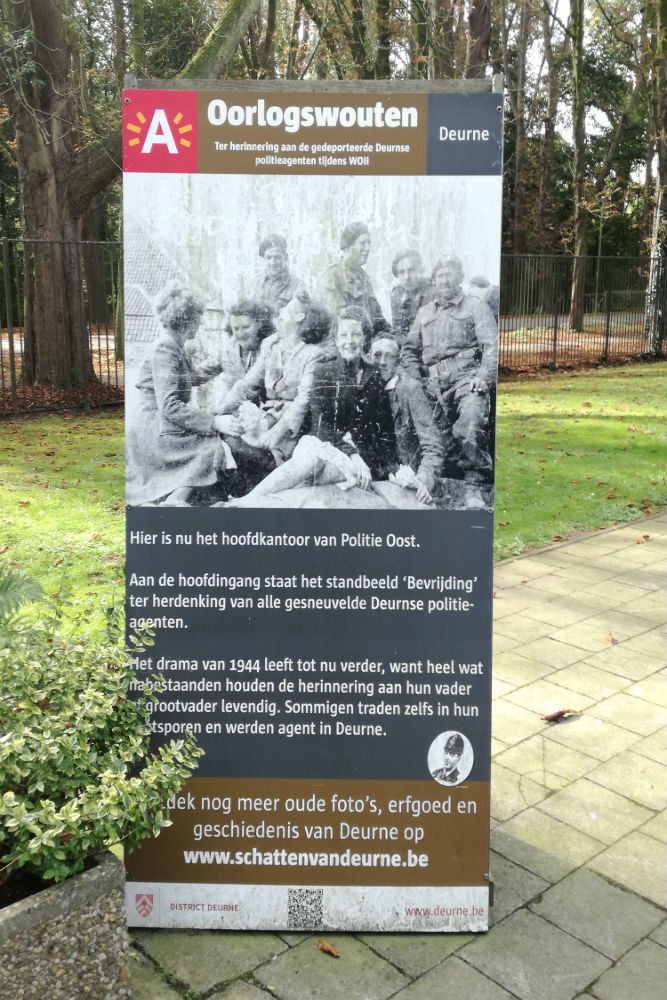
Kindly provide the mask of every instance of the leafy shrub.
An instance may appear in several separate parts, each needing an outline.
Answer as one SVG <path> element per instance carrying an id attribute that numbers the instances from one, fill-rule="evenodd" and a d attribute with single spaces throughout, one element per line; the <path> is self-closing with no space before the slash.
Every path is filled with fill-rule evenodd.
<path id="1" fill-rule="evenodd" d="M 179 791 L 202 752 L 192 737 L 171 742 L 152 754 L 148 749 L 150 692 L 137 701 L 127 696 L 133 674 L 120 632 L 105 616 L 68 636 L 60 605 L 42 622 L 29 625 L 8 615 L 0 624 L 0 867 L 11 875 L 20 869 L 57 882 L 82 869 L 89 856 L 120 841 L 129 851 L 170 823 L 165 802 Z M 5 602 L 12 614 L 17 602 Z"/>

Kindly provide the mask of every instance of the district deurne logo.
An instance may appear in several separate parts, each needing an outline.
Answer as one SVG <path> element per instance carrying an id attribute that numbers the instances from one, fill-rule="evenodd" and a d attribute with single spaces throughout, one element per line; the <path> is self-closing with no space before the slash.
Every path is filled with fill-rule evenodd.
<path id="1" fill-rule="evenodd" d="M 164 172 L 191 173 L 197 171 L 197 93 L 189 91 L 176 91 L 126 90 L 123 95 L 123 163 L 125 172 Z"/>
<path id="2" fill-rule="evenodd" d="M 145 918 L 149 916 L 153 909 L 153 894 L 141 893 L 137 893 L 135 896 L 135 907 L 138 915 Z"/>

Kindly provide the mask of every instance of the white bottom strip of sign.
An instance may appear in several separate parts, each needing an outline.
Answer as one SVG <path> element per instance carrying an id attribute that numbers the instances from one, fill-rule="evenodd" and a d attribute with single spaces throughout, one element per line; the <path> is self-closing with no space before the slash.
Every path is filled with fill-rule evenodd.
<path id="1" fill-rule="evenodd" d="M 237 930 L 251 929 L 288 930 L 454 932 L 475 932 L 488 930 L 489 887 L 394 887 L 235 885 L 133 882 L 126 885 L 126 903 L 129 925 L 135 927 L 191 928 Z"/>

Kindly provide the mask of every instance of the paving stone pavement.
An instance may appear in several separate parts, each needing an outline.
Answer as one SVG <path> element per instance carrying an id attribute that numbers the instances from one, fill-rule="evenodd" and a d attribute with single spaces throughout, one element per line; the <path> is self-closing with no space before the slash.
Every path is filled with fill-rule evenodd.
<path id="1" fill-rule="evenodd" d="M 495 569 L 494 679 L 491 870 L 495 893 L 491 930 L 481 935 L 357 934 L 326 936 L 341 954 L 337 960 L 317 950 L 317 934 L 145 931 L 132 933 L 132 1000 L 363 1000 L 585 1000 L 622 1000 L 667 997 L 666 800 L 667 741 L 666 610 L 667 522 L 661 514 L 498 564 Z M 582 712 L 560 723 L 545 724 L 540 716 L 567 706 Z"/>

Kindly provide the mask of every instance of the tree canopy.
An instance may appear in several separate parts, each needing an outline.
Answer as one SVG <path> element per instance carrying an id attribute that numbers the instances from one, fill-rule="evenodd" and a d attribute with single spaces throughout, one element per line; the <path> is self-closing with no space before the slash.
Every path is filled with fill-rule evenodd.
<path id="1" fill-rule="evenodd" d="M 25 271 L 25 362 L 33 380 L 62 386 L 91 375 L 84 318 L 80 308 L 80 262 L 70 246 L 84 236 L 102 234 L 108 195 L 121 170 L 120 94 L 124 73 L 151 79 L 407 79 L 505 74 L 507 93 L 504 228 L 504 249 L 518 253 L 568 254 L 665 252 L 665 186 L 667 182 L 666 0 L 501 0 L 493 5 L 483 0 L 88 0 L 0 0 L 2 35 L 0 41 L 0 207 L 4 234 L 32 240 Z M 573 318 L 576 324 L 577 290 L 573 289 Z"/>

